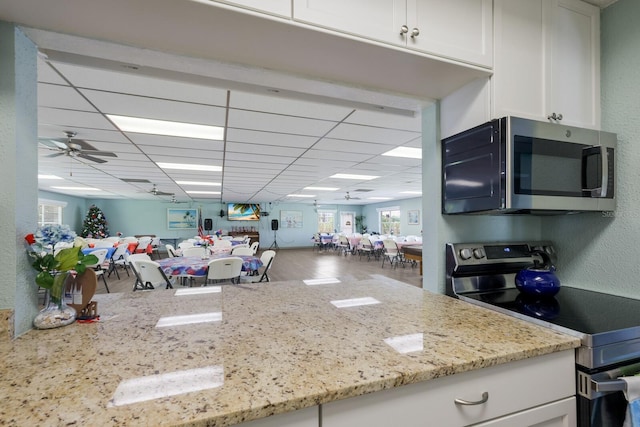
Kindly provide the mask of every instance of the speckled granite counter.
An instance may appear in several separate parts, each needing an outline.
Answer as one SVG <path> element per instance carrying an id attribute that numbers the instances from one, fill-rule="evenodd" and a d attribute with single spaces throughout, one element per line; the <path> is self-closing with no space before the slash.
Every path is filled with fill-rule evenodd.
<path id="1" fill-rule="evenodd" d="M 30 426 L 63 425 L 164 425 L 223 426 L 406 384 L 577 347 L 577 339 L 441 295 L 435 295 L 409 285 L 384 279 L 309 286 L 301 281 L 223 286 L 221 292 L 197 295 L 175 296 L 176 289 L 95 296 L 102 322 L 91 324 L 75 324 L 55 330 L 33 330 L 10 343 L 0 344 L 0 395 L 0 425 Z M 387 338 L 423 333 L 423 349 L 402 354 L 383 341 Z M 331 301 L 371 297 L 380 303 L 338 309 Z M 191 324 L 162 326 L 168 316 L 201 315 L 178 319 Z"/>

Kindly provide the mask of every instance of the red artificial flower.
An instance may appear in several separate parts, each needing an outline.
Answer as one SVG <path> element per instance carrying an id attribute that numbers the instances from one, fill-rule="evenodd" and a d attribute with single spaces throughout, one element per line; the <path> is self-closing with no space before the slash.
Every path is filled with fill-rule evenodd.
<path id="1" fill-rule="evenodd" d="M 25 235 L 25 239 L 29 245 L 33 245 L 36 241 L 33 233 L 32 233 Z"/>

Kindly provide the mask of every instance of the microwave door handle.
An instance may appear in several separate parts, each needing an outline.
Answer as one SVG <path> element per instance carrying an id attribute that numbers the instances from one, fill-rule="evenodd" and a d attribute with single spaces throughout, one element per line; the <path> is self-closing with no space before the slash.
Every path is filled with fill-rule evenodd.
<path id="1" fill-rule="evenodd" d="M 608 168 L 609 164 L 608 159 L 608 152 L 606 147 L 600 146 L 595 147 L 589 147 L 589 151 L 595 149 L 600 151 L 601 165 L 602 176 L 601 177 L 601 183 L 600 187 L 593 188 L 587 189 L 583 189 L 583 191 L 590 191 L 592 195 L 600 193 L 597 197 L 602 198 L 606 197 L 608 190 L 608 181 L 609 173 Z M 586 174 L 586 169 L 582 172 Z"/>

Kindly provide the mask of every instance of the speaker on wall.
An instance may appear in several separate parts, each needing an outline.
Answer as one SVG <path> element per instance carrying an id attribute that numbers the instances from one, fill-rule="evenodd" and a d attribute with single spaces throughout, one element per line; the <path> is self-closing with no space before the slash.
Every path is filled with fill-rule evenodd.
<path id="1" fill-rule="evenodd" d="M 225 212 L 222 208 L 219 213 L 219 215 L 221 218 L 225 216 Z"/>
<path id="2" fill-rule="evenodd" d="M 278 230 L 279 225 L 279 221 L 277 219 L 273 219 L 271 222 L 271 229 L 275 231 Z"/>
<path id="3" fill-rule="evenodd" d="M 208 231 L 212 229 L 212 219 L 210 218 L 206 218 L 204 221 L 204 229 Z"/>

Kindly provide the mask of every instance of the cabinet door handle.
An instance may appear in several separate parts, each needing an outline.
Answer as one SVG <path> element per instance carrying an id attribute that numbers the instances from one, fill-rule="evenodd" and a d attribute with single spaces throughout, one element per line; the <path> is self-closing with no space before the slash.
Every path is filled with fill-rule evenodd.
<path id="1" fill-rule="evenodd" d="M 475 401 L 471 401 L 457 398 L 454 400 L 455 404 L 462 405 L 478 405 L 486 403 L 488 400 L 489 396 L 488 392 L 484 392 L 483 391 L 481 400 Z"/>
<path id="2" fill-rule="evenodd" d="M 408 26 L 407 25 L 403 25 L 401 26 L 400 35 L 402 35 L 407 34 L 409 30 Z"/>
<path id="3" fill-rule="evenodd" d="M 411 32 L 411 38 L 413 38 L 417 37 L 420 33 L 419 29 L 417 28 L 413 28 Z"/>
<path id="4" fill-rule="evenodd" d="M 554 112 L 546 118 L 548 118 L 548 120 L 560 121 L 563 119 L 563 115 L 561 114 L 557 114 Z"/>

